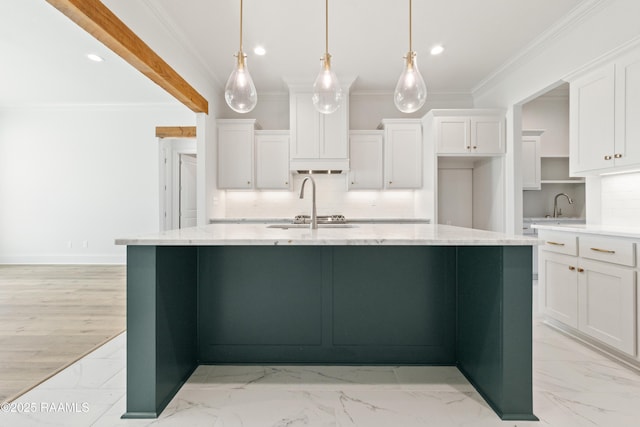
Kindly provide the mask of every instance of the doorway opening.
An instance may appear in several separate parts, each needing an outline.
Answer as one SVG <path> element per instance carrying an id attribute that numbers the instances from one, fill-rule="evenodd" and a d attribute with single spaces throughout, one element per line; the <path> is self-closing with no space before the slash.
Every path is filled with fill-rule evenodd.
<path id="1" fill-rule="evenodd" d="M 190 227 L 197 225 L 197 161 L 196 140 L 192 138 L 163 138 L 160 142 L 160 170 L 160 200 L 159 207 L 160 231 Z"/>

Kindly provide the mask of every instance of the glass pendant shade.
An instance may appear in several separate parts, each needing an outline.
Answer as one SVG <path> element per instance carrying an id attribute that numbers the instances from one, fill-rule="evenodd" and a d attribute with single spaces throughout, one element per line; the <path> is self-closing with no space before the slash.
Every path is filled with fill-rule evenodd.
<path id="1" fill-rule="evenodd" d="M 330 60 L 330 56 L 327 52 L 322 60 L 321 69 L 314 83 L 313 88 L 312 102 L 315 107 L 320 113 L 327 114 L 335 112 L 340 106 L 343 94 L 336 75 L 331 69 Z"/>
<path id="2" fill-rule="evenodd" d="M 225 89 L 225 99 L 229 107 L 233 110 L 239 113 L 246 113 L 251 111 L 257 105 L 257 92 L 254 84 L 247 67 L 245 54 L 240 50 L 237 54 L 237 63 L 226 84 Z"/>
<path id="3" fill-rule="evenodd" d="M 397 83 L 394 94 L 394 101 L 397 108 L 404 113 L 411 113 L 417 111 L 425 104 L 427 96 L 427 90 L 426 85 L 419 71 L 416 60 L 416 53 L 411 51 L 406 55 L 405 67 Z"/>

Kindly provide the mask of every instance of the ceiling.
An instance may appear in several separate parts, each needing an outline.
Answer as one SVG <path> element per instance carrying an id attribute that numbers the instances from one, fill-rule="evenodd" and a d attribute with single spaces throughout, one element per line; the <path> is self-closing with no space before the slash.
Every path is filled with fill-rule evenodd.
<path id="1" fill-rule="evenodd" d="M 23 105 L 110 104 L 124 104 L 151 103 L 156 104 L 177 103 L 171 96 L 108 49 L 44 0 L 0 0 L 0 107 L 11 107 Z M 92 62 L 85 56 L 90 53 L 98 54 L 106 60 L 101 63 Z"/>
<path id="2" fill-rule="evenodd" d="M 3 59 L 0 83 L 0 104 L 38 103 L 166 103 L 174 100 L 43 0 L 3 0 L 0 4 L 0 54 Z M 430 93 L 469 93 L 481 82 L 584 0 L 449 0 L 443 1 L 413 0 L 413 49 L 418 52 L 418 63 Z M 284 80 L 312 83 L 319 69 L 321 56 L 324 51 L 324 2 L 320 0 L 244 0 L 244 49 L 248 56 L 248 65 L 259 93 L 286 91 Z M 408 1 L 376 0 L 332 0 L 329 4 L 329 46 L 334 71 L 344 80 L 357 76 L 352 91 L 393 91 L 409 46 Z M 102 0 L 116 12 L 126 10 L 134 1 L 152 9 L 145 19 L 159 16 L 172 34 L 179 39 L 188 53 L 196 55 L 214 80 L 224 84 L 234 65 L 233 55 L 239 48 L 239 0 Z M 91 63 L 84 55 L 95 51 L 107 60 L 102 63 Z M 442 44 L 446 49 L 440 56 L 430 56 L 429 51 L 435 44 Z M 252 50 L 258 44 L 267 49 L 266 56 L 256 56 Z M 134 29 L 137 23 L 124 21 Z"/>

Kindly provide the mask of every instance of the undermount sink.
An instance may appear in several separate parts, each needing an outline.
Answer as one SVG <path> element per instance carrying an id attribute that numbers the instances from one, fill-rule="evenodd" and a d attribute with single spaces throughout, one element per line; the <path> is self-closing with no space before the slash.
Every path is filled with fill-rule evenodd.
<path id="1" fill-rule="evenodd" d="M 272 224 L 267 226 L 267 228 L 276 228 L 283 229 L 296 228 L 300 228 L 304 229 L 305 228 L 309 229 L 311 225 L 307 224 Z M 354 228 L 358 226 L 350 224 L 322 223 L 318 224 L 318 228 Z"/>

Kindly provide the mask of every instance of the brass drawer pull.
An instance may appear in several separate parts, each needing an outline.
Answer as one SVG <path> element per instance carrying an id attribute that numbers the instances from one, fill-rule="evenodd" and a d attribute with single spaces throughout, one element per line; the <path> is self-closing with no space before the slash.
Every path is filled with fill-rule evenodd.
<path id="1" fill-rule="evenodd" d="M 604 160 L 611 160 L 612 158 L 613 157 L 609 155 L 605 155 L 607 156 L 604 156 Z"/>
<path id="2" fill-rule="evenodd" d="M 592 248 L 594 247 L 590 248 L 593 251 L 604 253 L 613 254 L 616 252 L 613 250 L 609 250 L 597 248 Z"/>
<path id="3" fill-rule="evenodd" d="M 581 273 L 585 272 L 584 271 L 584 269 L 582 268 L 578 268 L 578 272 Z"/>
<path id="4" fill-rule="evenodd" d="M 617 158 L 622 158 L 622 154 L 616 154 L 615 153 L 614 158 L 619 159 Z"/>
<path id="5" fill-rule="evenodd" d="M 560 243 L 551 241 L 547 241 L 547 244 L 557 246 L 565 246 L 565 244 L 564 243 Z"/>
<path id="6" fill-rule="evenodd" d="M 577 269 L 573 266 L 570 266 L 568 267 L 570 271 L 574 271 Z"/>

